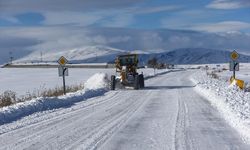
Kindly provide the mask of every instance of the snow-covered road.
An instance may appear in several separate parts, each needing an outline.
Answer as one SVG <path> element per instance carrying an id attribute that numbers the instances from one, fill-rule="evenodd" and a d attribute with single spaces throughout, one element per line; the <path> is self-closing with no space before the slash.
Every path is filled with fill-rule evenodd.
<path id="1" fill-rule="evenodd" d="M 194 84 L 188 79 L 192 72 L 188 71 L 177 71 L 155 77 L 146 81 L 146 88 L 138 91 L 132 90 L 111 91 L 102 96 L 90 99 L 86 101 L 80 102 L 73 106 L 66 108 L 62 108 L 55 111 L 47 111 L 33 114 L 14 122 L 0 126 L 0 149 L 91 149 L 118 150 L 122 149 L 127 150 L 138 149 L 143 150 L 194 149 L 222 150 L 227 149 L 250 149 L 250 145 L 244 144 L 237 132 L 231 128 L 215 109 L 203 98 L 194 91 Z"/>

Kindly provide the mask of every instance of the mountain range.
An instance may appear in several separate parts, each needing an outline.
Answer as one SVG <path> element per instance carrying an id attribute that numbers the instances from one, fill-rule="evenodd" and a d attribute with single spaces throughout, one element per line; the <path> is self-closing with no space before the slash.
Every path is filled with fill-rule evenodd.
<path id="1" fill-rule="evenodd" d="M 117 55 L 123 54 L 134 53 L 139 54 L 139 62 L 144 65 L 148 62 L 149 59 L 156 58 L 159 62 L 163 63 L 176 64 L 207 64 L 222 63 L 226 63 L 231 60 L 230 56 L 231 52 L 229 51 L 225 51 L 212 49 L 198 48 L 183 48 L 170 51 L 159 51 L 153 52 L 153 50 L 147 51 L 130 51 L 122 50 L 106 46 L 89 46 L 81 48 L 64 51 L 57 52 L 55 51 L 51 52 L 51 51 L 40 53 L 36 51 L 32 53 L 27 56 L 17 60 L 14 62 L 39 62 L 43 61 L 48 62 L 55 62 L 62 56 L 66 57 L 70 63 L 113 63 Z M 250 56 L 242 54 L 239 54 L 239 62 L 250 62 Z"/>

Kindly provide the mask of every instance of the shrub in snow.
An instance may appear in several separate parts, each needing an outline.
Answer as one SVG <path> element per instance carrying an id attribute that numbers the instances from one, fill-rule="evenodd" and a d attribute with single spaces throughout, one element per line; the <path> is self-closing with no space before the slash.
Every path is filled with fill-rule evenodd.
<path id="1" fill-rule="evenodd" d="M 103 95 L 104 93 L 108 91 L 108 82 L 107 75 L 103 73 L 98 73 L 89 78 L 85 84 L 85 89 L 75 92 L 69 93 L 63 96 L 55 97 L 42 97 L 33 99 L 29 101 L 18 103 L 14 105 L 6 107 L 0 108 L 0 125 L 19 119 L 22 117 L 38 112 L 47 110 L 51 110 L 64 107 L 69 107 L 78 102 L 83 101 L 90 98 Z"/>
<path id="2" fill-rule="evenodd" d="M 33 93 L 29 93 L 29 92 L 24 95 L 20 97 L 17 97 L 15 92 L 8 90 L 10 91 L 5 91 L 4 93 L 0 95 L 0 107 L 10 106 L 11 105 L 22 102 L 29 101 L 33 99 L 35 99 L 39 97 L 55 97 L 62 96 L 64 93 L 63 87 L 55 87 L 55 88 L 40 90 L 34 91 Z M 83 84 L 79 84 L 79 85 L 66 86 L 66 91 L 67 93 L 71 92 L 75 92 L 83 89 Z"/>
<path id="3" fill-rule="evenodd" d="M 0 95 L 0 107 L 8 106 L 14 104 L 16 101 L 16 93 L 12 91 L 5 91 L 4 93 Z"/>
<path id="4" fill-rule="evenodd" d="M 210 72 L 212 73 L 207 72 L 207 75 L 213 78 L 218 79 L 219 78 L 218 73 L 217 75 L 215 71 Z"/>
<path id="5" fill-rule="evenodd" d="M 35 96 L 38 97 L 56 97 L 64 95 L 64 91 L 63 87 L 58 87 L 51 89 L 47 89 L 39 93 L 41 93 L 42 94 Z M 76 92 L 83 89 L 83 85 L 81 84 L 78 85 L 66 86 L 66 93 L 72 92 Z"/>

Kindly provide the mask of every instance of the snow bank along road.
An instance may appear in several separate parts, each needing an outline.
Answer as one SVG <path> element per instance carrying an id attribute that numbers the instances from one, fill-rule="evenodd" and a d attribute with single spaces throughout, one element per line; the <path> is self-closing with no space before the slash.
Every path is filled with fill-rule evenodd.
<path id="1" fill-rule="evenodd" d="M 82 149 L 127 150 L 137 149 L 146 150 L 191 149 L 206 149 L 210 150 L 239 149 L 250 149 L 250 145 L 244 144 L 237 132 L 229 126 L 216 110 L 209 104 L 207 100 L 198 95 L 194 90 L 194 84 L 188 79 L 192 72 L 188 71 L 177 71 L 155 77 L 146 81 L 147 88 L 142 90 L 120 90 L 107 92 L 104 96 L 94 98 L 87 100 L 94 102 L 90 105 L 86 105 L 87 101 L 80 102 L 69 108 L 64 108 L 53 111 L 47 111 L 34 114 L 26 117 L 14 122 L 0 126 L 0 149 Z"/>

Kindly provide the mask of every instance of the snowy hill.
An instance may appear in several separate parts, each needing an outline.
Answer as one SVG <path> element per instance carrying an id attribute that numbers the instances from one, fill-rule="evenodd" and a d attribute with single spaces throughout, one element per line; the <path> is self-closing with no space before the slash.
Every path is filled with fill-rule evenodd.
<path id="1" fill-rule="evenodd" d="M 183 49 L 179 49 L 171 51 L 165 52 L 156 53 L 152 53 L 146 52 L 148 53 L 143 53 L 142 51 L 136 52 L 139 56 L 139 63 L 140 61 L 142 65 L 147 64 L 148 60 L 153 58 L 156 57 L 158 61 L 163 63 L 178 64 L 207 64 L 222 63 L 226 63 L 230 61 L 230 56 L 231 52 L 229 51 L 224 51 L 211 49 L 199 48 L 181 48 Z M 81 61 L 84 62 L 96 62 L 94 61 L 101 62 L 113 62 L 115 57 L 115 55 L 113 55 L 109 57 L 100 55 L 97 59 L 91 58 L 83 60 Z M 250 62 L 250 56 L 246 55 L 240 54 L 239 61 L 240 62 Z"/>
<path id="2" fill-rule="evenodd" d="M 139 61 L 142 65 L 146 65 L 149 59 L 156 57 L 158 61 L 163 63 L 180 64 L 203 64 L 222 63 L 226 63 L 230 61 L 230 51 L 225 51 L 209 49 L 201 48 L 187 48 L 177 49 L 172 51 L 162 52 L 157 52 L 157 53 L 146 51 L 127 51 L 113 48 L 105 46 L 90 46 L 82 48 L 65 51 L 55 52 L 57 51 L 50 51 L 43 54 L 42 57 L 43 61 L 53 62 L 57 61 L 60 56 L 64 56 L 72 63 L 101 63 L 114 62 L 117 55 L 122 54 L 131 53 L 135 53 L 139 54 Z M 41 59 L 41 54 L 37 51 L 25 57 L 16 61 L 17 62 L 39 62 Z M 240 54 L 239 62 L 250 62 L 250 56 Z"/>
<path id="3" fill-rule="evenodd" d="M 207 64 L 222 63 L 226 63 L 230 61 L 231 60 L 230 57 L 231 52 L 229 51 L 225 51 L 209 49 L 199 48 L 186 48 L 182 49 L 179 49 L 165 53 L 162 53 L 157 55 L 157 59 L 161 62 L 163 62 L 175 64 Z M 250 56 L 239 54 L 240 56 L 239 58 L 239 62 L 250 62 Z"/>
<path id="4" fill-rule="evenodd" d="M 66 57 L 71 63 L 92 62 L 107 62 L 111 56 L 112 58 L 119 54 L 126 53 L 126 51 L 121 50 L 105 46 L 88 46 L 86 47 L 80 48 L 63 51 L 49 51 L 43 52 L 35 51 L 27 56 L 24 57 L 15 61 L 16 62 L 40 62 L 42 58 L 42 60 L 48 62 L 54 62 L 56 61 L 62 56 Z M 101 60 L 96 59 L 98 58 L 101 58 Z"/>

